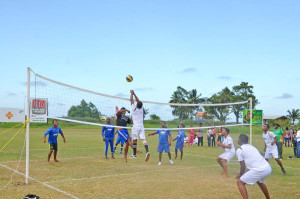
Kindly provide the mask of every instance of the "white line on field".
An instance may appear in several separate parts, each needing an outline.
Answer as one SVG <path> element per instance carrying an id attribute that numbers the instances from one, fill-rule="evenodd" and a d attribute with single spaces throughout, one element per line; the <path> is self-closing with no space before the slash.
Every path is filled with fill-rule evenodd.
<path id="1" fill-rule="evenodd" d="M 66 195 L 70 197 L 75 199 L 79 199 L 79 198 L 71 194 L 61 190 L 51 185 L 49 185 L 34 178 L 30 177 L 29 178 L 29 179 L 37 182 L 51 189 Z M 18 171 L 7 166 L 0 163 L 0 167 L 1 166 L 12 171 L 13 171 L 18 174 L 25 177 L 25 174 L 22 173 Z"/>
<path id="2" fill-rule="evenodd" d="M 207 168 L 212 167 L 216 167 L 220 165 L 207 165 L 209 166 L 192 167 L 177 168 L 169 169 L 163 169 L 148 171 L 144 171 L 128 173 L 120 174 L 115 174 L 100 176 L 86 177 L 88 178 L 71 179 L 61 180 L 45 182 L 43 183 L 55 183 L 59 182 L 76 181 L 87 180 L 94 179 L 98 179 L 112 177 L 125 176 L 137 174 L 141 174 L 157 172 L 161 172 L 173 170 L 192 169 Z M 235 164 L 233 163 L 229 163 L 229 165 L 231 164 Z"/>

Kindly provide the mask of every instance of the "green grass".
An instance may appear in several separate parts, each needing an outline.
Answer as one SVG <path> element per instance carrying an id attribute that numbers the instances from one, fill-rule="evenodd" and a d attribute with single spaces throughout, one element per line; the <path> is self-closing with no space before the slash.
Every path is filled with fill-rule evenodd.
<path id="1" fill-rule="evenodd" d="M 59 144 L 58 159 L 62 162 L 48 165 L 46 160 L 49 149 L 47 144 L 43 143 L 42 135 L 48 127 L 39 127 L 31 128 L 30 135 L 30 176 L 41 181 L 81 198 L 217 198 L 241 198 L 234 178 L 240 169 L 236 157 L 228 164 L 230 179 L 226 180 L 220 174 L 221 170 L 216 162 L 216 158 L 224 151 L 216 148 L 209 150 L 205 139 L 205 147 L 185 147 L 183 161 L 175 160 L 175 165 L 169 165 L 167 155 L 163 153 L 163 163 L 161 167 L 157 166 L 158 160 L 158 154 L 156 150 L 158 142 L 158 136 L 148 137 L 151 157 L 148 163 L 144 162 L 145 151 L 140 140 L 137 147 L 144 152 L 135 159 L 129 159 L 127 165 L 119 154 L 120 146 L 117 150 L 116 159 L 104 160 L 104 144 L 100 138 L 100 128 L 93 127 L 85 128 L 66 127 L 62 126 L 67 141 L 65 145 L 59 137 Z M 292 148 L 284 148 L 284 156 L 283 163 L 289 175 L 283 176 L 279 167 L 274 160 L 269 161 L 273 170 L 272 174 L 266 181 L 272 198 L 300 198 L 300 159 L 287 160 L 292 153 Z M 0 198 L 22 198 L 29 193 L 37 194 L 42 198 L 71 198 L 34 181 L 30 181 L 30 185 L 24 185 L 24 177 L 19 175 L 15 174 L 11 183 L 5 189 L 0 191 Z M 17 136 L 0 154 L 0 163 L 15 169 L 22 149 L 25 132 Z M 10 180 L 11 171 L 0 166 L 0 189 Z M 256 128 L 252 143 L 262 151 L 264 145 L 259 128 Z M 231 127 L 231 134 L 236 144 L 239 133 L 249 133 L 249 127 Z M 247 186 L 250 198 L 263 198 L 262 193 L 257 185 L 253 186 Z M 17 130 L 0 135 L 0 147 L 2 147 Z M 25 151 L 18 171 L 25 174 Z M 175 142 L 171 144 L 171 151 L 174 151 Z M 175 137 L 177 133 L 173 132 L 171 136 Z M 6 129 L 1 128 L 0 132 Z M 153 127 L 149 123 L 148 127 Z"/>

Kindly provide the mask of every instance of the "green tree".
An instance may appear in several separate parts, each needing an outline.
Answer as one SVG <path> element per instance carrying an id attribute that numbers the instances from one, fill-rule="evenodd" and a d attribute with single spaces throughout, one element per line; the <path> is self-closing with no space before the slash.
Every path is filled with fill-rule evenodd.
<path id="1" fill-rule="evenodd" d="M 205 99 L 201 98 L 201 94 L 198 94 L 196 89 L 192 89 L 191 91 L 187 91 L 187 90 L 179 86 L 178 86 L 176 91 L 172 94 L 171 99 L 169 102 L 170 103 L 174 103 L 179 104 L 177 103 L 184 104 L 198 104 L 203 102 L 204 100 Z M 172 110 L 172 114 L 182 120 L 191 118 L 195 115 L 196 111 L 199 111 L 200 109 L 201 108 L 197 105 L 198 106 L 181 106 L 171 105 Z"/>
<path id="2" fill-rule="evenodd" d="M 228 106 L 209 106 L 205 107 L 205 109 L 207 112 L 211 114 L 217 119 L 223 123 L 225 123 L 229 114 L 231 113 L 231 108 Z M 234 93 L 227 87 L 224 88 L 224 89 L 216 94 L 212 95 L 209 99 L 208 102 L 214 104 L 224 103 L 228 103 L 232 102 Z"/>
<path id="3" fill-rule="evenodd" d="M 80 104 L 81 105 L 73 106 L 68 110 L 68 116 L 71 117 L 84 117 L 95 118 L 99 118 L 100 113 L 101 114 L 96 107 L 92 102 L 88 103 L 83 99 Z"/>
<path id="4" fill-rule="evenodd" d="M 291 119 L 294 126 L 295 123 L 295 120 L 300 118 L 300 110 L 298 109 L 292 109 L 291 111 L 289 110 L 287 111 L 288 113 L 287 117 Z"/>
<path id="5" fill-rule="evenodd" d="M 155 114 L 151 114 L 150 117 L 151 120 L 160 120 L 160 117 L 159 116 Z"/>
<path id="6" fill-rule="evenodd" d="M 234 86 L 232 90 L 233 92 L 233 96 L 232 98 L 233 102 L 246 101 L 250 98 L 252 98 L 252 102 L 253 108 L 254 110 L 256 106 L 259 102 L 254 94 L 253 89 L 254 88 L 253 86 L 248 84 L 248 82 L 241 82 L 240 85 Z M 232 111 L 234 114 L 236 118 L 236 123 L 239 123 L 239 118 L 242 117 L 242 113 L 243 109 L 249 108 L 244 104 L 238 104 L 240 105 L 235 105 L 232 107 Z"/>

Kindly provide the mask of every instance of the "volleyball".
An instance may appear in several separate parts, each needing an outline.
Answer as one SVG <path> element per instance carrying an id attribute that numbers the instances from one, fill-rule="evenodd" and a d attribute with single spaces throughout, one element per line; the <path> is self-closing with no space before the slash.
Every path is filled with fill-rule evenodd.
<path id="1" fill-rule="evenodd" d="M 126 81 L 128 82 L 132 82 L 133 81 L 133 77 L 131 75 L 127 75 L 129 76 L 126 76 Z"/>

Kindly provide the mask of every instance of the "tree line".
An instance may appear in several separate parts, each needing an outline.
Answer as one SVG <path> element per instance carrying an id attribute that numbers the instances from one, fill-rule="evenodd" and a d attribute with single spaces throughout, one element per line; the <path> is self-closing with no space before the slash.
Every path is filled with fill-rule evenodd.
<path id="1" fill-rule="evenodd" d="M 231 89 L 227 87 L 224 88 L 220 91 L 214 94 L 210 97 L 203 97 L 195 88 L 190 91 L 185 89 L 180 86 L 179 85 L 172 95 L 169 103 L 197 104 L 203 104 L 201 103 L 210 104 L 228 103 L 246 101 L 251 97 L 253 101 L 253 110 L 259 102 L 255 95 L 253 91 L 254 87 L 247 82 L 241 82 L 240 84 L 232 87 Z M 242 116 L 243 109 L 249 109 L 248 104 L 238 104 L 240 105 L 224 106 L 208 106 L 204 107 L 196 106 L 171 106 L 173 116 L 178 119 L 183 120 L 187 119 L 191 119 L 195 116 L 197 112 L 202 111 L 207 112 L 209 116 L 220 121 L 224 123 L 228 120 L 228 116 L 232 113 L 236 116 L 236 122 L 239 123 L 239 118 L 243 117 Z"/>

